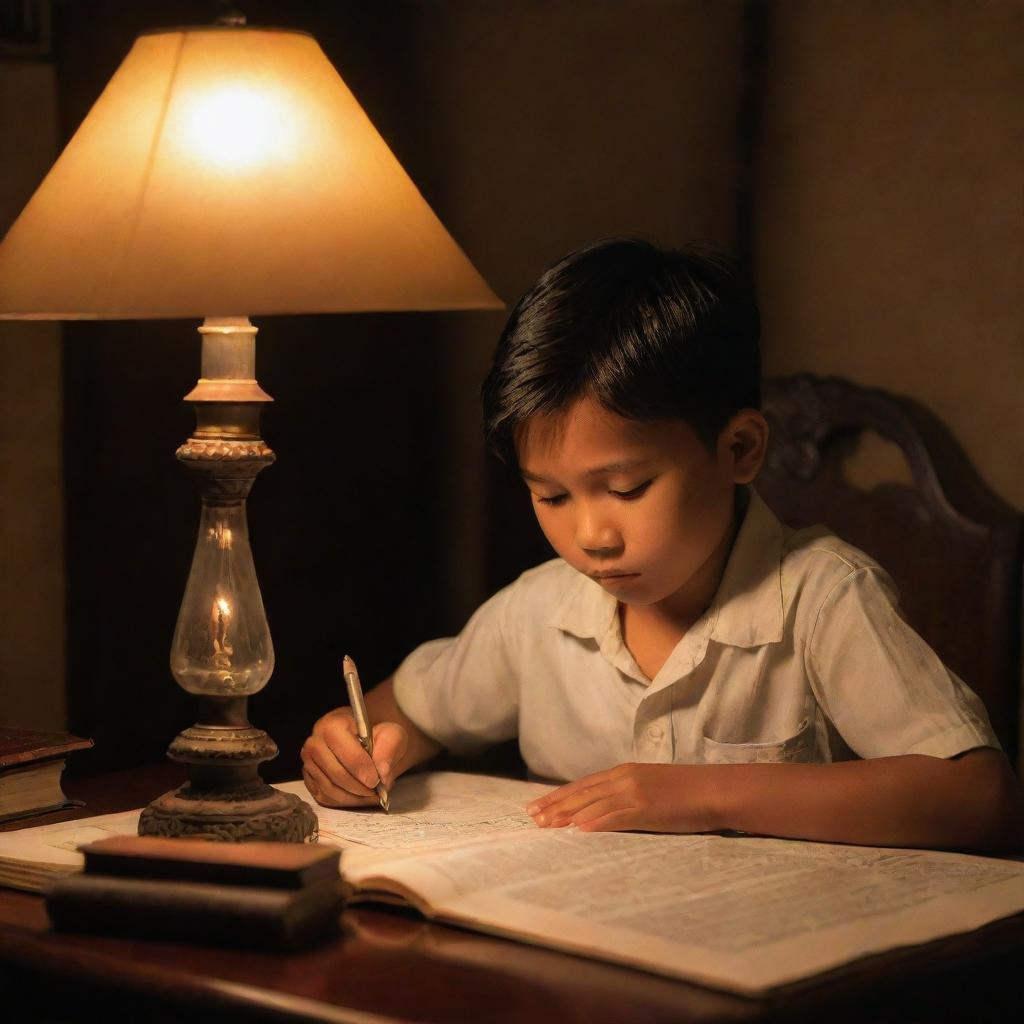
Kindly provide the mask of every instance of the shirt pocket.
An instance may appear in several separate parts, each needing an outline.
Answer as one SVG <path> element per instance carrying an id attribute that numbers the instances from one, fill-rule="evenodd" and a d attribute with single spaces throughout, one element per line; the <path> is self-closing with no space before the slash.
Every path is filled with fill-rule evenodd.
<path id="1" fill-rule="evenodd" d="M 750 743 L 738 743 L 722 742 L 704 735 L 704 763 L 715 764 L 780 763 L 813 763 L 818 762 L 815 724 L 812 718 L 805 718 L 800 721 L 794 734 L 782 740 Z"/>

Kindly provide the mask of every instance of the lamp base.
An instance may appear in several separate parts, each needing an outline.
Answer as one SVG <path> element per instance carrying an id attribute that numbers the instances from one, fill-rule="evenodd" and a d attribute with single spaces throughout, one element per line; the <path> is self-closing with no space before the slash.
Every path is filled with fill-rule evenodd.
<path id="1" fill-rule="evenodd" d="M 198 838 L 226 842 L 278 841 L 315 842 L 319 820 L 311 807 L 299 797 L 276 790 L 259 779 L 258 764 L 277 756 L 277 746 L 264 730 L 252 727 L 246 716 L 247 698 L 199 697 L 201 722 L 180 732 L 167 751 L 170 759 L 188 766 L 189 781 L 153 801 L 142 812 L 138 828 L 139 835 Z"/>
<path id="2" fill-rule="evenodd" d="M 191 781 L 159 797 L 145 808 L 139 821 L 139 835 L 198 838 L 228 842 L 273 841 L 310 842 L 316 839 L 317 817 L 308 805 L 295 795 L 283 793 L 257 780 L 253 785 L 229 793 L 198 791 Z"/>

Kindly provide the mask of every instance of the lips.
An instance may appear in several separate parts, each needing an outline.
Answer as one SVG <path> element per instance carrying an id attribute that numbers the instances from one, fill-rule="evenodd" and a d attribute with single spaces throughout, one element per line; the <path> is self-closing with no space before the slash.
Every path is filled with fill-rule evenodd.
<path id="1" fill-rule="evenodd" d="M 605 571 L 607 572 L 592 573 L 591 578 L 597 581 L 601 581 L 626 578 L 638 576 L 639 572 L 615 571 Z"/>

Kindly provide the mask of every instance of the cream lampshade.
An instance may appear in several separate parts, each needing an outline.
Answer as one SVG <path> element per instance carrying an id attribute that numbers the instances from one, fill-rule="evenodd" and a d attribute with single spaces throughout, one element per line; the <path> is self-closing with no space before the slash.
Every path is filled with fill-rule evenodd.
<path id="1" fill-rule="evenodd" d="M 441 225 L 313 38 L 298 31 L 215 26 L 143 34 L 135 45 L 0 246 L 0 316 L 61 319 L 197 317 L 211 315 L 500 308 L 499 301 Z"/>
<path id="2" fill-rule="evenodd" d="M 195 404 L 198 428 L 177 454 L 199 481 L 203 509 L 195 554 L 172 645 L 171 668 L 176 681 L 199 698 L 200 721 L 173 741 L 168 756 L 187 765 L 191 782 L 154 802 L 142 815 L 141 832 L 223 839 L 308 839 L 317 822 L 309 808 L 260 782 L 257 765 L 278 752 L 270 738 L 247 722 L 246 698 L 267 683 L 275 660 L 247 536 L 245 501 L 257 473 L 275 458 L 258 433 L 261 403 L 271 400 L 255 380 L 254 314 L 501 308 L 499 301 L 429 208 L 313 38 L 299 31 L 245 27 L 233 16 L 225 24 L 142 34 L 0 246 L 0 317 L 21 319 L 204 318 L 201 377 L 187 399 Z"/>

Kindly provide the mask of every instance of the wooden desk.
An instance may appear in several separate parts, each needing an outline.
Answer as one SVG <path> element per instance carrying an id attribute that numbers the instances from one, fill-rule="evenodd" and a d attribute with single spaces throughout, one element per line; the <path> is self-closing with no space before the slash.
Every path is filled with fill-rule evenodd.
<path id="1" fill-rule="evenodd" d="M 80 1023 L 100 1015 L 119 1021 L 150 1024 L 253 1020 L 342 1022 L 360 1024 L 391 1021 L 625 1024 L 674 1022 L 785 1021 L 872 1022 L 998 1021 L 1018 1019 L 1024 996 L 1018 979 L 1024 967 L 1024 914 L 969 934 L 872 958 L 761 1000 L 751 1000 L 622 968 L 426 922 L 407 911 L 359 907 L 345 911 L 341 938 L 304 953 L 280 955 L 50 932 L 41 897 L 0 888 L 0 1006 L 5 1020 Z M 170 764 L 68 784 L 69 794 L 87 800 L 87 807 L 64 818 L 138 807 L 179 780 Z"/>

